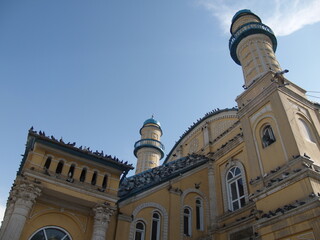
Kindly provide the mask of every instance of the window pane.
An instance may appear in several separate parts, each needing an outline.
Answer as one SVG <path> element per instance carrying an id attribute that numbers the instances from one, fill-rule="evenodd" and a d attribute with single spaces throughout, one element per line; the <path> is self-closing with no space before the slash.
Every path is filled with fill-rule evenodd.
<path id="1" fill-rule="evenodd" d="M 237 180 L 239 193 L 239 197 L 244 195 L 244 189 L 243 185 L 242 178 L 241 178 Z"/>
<path id="2" fill-rule="evenodd" d="M 136 230 L 135 236 L 135 240 L 142 240 L 142 233 L 137 231 Z"/>
<path id="3" fill-rule="evenodd" d="M 43 230 L 40 231 L 31 238 L 31 240 L 46 240 L 44 234 Z"/>
<path id="4" fill-rule="evenodd" d="M 200 207 L 198 206 L 196 206 L 196 228 L 199 229 L 201 228 L 200 223 Z"/>
<path id="5" fill-rule="evenodd" d="M 233 177 L 233 173 L 232 175 L 231 170 L 228 174 L 227 179 L 228 180 L 232 179 Z"/>
<path id="6" fill-rule="evenodd" d="M 231 184 L 230 184 L 232 199 L 233 200 L 234 200 L 238 198 L 237 193 L 236 187 L 236 183 L 234 182 Z"/>
<path id="7" fill-rule="evenodd" d="M 235 176 L 239 175 L 241 172 L 239 168 L 236 168 L 235 171 Z"/>
<path id="8" fill-rule="evenodd" d="M 66 234 L 62 231 L 57 229 L 49 228 L 47 229 L 45 229 L 45 230 L 47 237 L 48 240 L 61 240 Z"/>
<path id="9" fill-rule="evenodd" d="M 189 220 L 188 216 L 184 216 L 184 234 L 188 236 L 189 236 Z"/>
<path id="10" fill-rule="evenodd" d="M 136 225 L 136 228 L 142 230 L 144 229 L 144 227 L 142 223 L 138 222 Z"/>
<path id="11" fill-rule="evenodd" d="M 236 202 L 233 202 L 233 210 L 235 210 L 239 209 L 239 205 L 238 201 L 234 201 Z"/>
<path id="12" fill-rule="evenodd" d="M 152 233 L 151 240 L 157 240 L 158 226 L 158 222 L 154 220 L 152 223 Z"/>
<path id="13" fill-rule="evenodd" d="M 241 207 L 245 206 L 245 198 L 244 197 L 240 199 L 240 201 Z"/>

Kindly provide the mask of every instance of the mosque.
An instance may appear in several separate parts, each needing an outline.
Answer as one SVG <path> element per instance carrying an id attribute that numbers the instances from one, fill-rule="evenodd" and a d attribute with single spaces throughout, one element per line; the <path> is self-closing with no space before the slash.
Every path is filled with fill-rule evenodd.
<path id="1" fill-rule="evenodd" d="M 140 129 L 141 139 L 134 144 L 134 155 L 138 158 L 134 176 L 126 177 L 133 166 L 107 154 L 67 143 L 41 131 L 29 130 L 26 147 L 16 179 L 11 190 L 0 234 L 2 240 L 146 240 L 210 240 L 247 240 L 251 239 L 272 240 L 320 240 L 320 105 L 309 101 L 306 97 L 306 91 L 284 77 L 287 70 L 282 70 L 275 55 L 277 40 L 272 30 L 261 22 L 260 17 L 246 9 L 237 12 L 232 19 L 229 47 L 232 60 L 243 68 L 244 90 L 236 99 L 238 108 L 220 109 L 208 113 L 186 130 L 167 155 L 161 166 L 158 161 L 164 157 L 164 146 L 161 141 L 162 131 L 161 124 L 153 118 L 147 119 Z"/>

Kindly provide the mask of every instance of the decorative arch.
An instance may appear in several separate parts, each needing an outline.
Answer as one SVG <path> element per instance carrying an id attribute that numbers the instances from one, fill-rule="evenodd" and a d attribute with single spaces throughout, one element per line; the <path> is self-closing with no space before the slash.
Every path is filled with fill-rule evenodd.
<path id="1" fill-rule="evenodd" d="M 53 234 L 55 233 L 59 235 L 63 235 L 57 240 L 72 240 L 71 235 L 64 229 L 60 227 L 56 226 L 47 226 L 39 229 L 35 232 L 29 237 L 29 240 L 32 240 L 39 239 L 39 237 L 45 238 L 45 240 L 49 240 L 49 238 L 47 236 L 48 233 L 47 232 L 49 229 Z M 51 240 L 51 237 L 50 238 Z"/>
<path id="2" fill-rule="evenodd" d="M 298 121 L 298 125 L 301 133 L 305 139 L 309 141 L 309 142 L 316 143 L 316 140 L 312 126 L 309 120 L 301 114 L 297 114 Z"/>
<path id="3" fill-rule="evenodd" d="M 186 196 L 191 193 L 195 193 L 199 195 L 195 197 L 201 198 L 204 204 L 204 216 L 206 224 L 209 224 L 209 210 L 210 212 L 209 206 L 209 202 L 207 197 L 204 193 L 197 189 L 193 188 L 189 188 L 189 189 L 184 190 L 180 198 L 180 233 L 181 239 L 183 239 L 184 233 L 184 226 L 183 222 L 184 218 L 184 211 L 185 207 L 187 207 L 193 211 L 192 207 L 184 204 Z"/>
<path id="4" fill-rule="evenodd" d="M 229 209 L 229 201 L 227 183 L 227 174 L 232 168 L 237 167 L 239 168 L 242 174 L 242 178 L 244 190 L 245 201 L 247 204 L 249 200 L 248 195 L 248 189 L 246 177 L 246 172 L 244 167 L 242 163 L 238 160 L 236 160 L 230 159 L 225 165 L 225 167 L 222 172 L 221 176 L 222 190 L 223 194 L 224 210 L 226 212 L 232 209 Z"/>
<path id="5" fill-rule="evenodd" d="M 166 209 L 161 205 L 157 203 L 151 202 L 149 202 L 141 204 L 137 207 L 136 207 L 132 214 L 134 219 L 131 223 L 130 228 L 129 240 L 134 240 L 134 234 L 135 226 L 136 222 L 141 218 L 137 219 L 136 218 L 137 214 L 143 209 L 148 208 L 154 208 L 153 213 L 155 209 L 156 210 L 160 213 L 163 218 L 163 230 L 162 232 L 163 236 L 163 240 L 167 240 L 168 238 L 168 214 Z M 147 224 L 147 221 L 143 220 L 146 224 Z"/>
<path id="6" fill-rule="evenodd" d="M 256 137 L 256 132 L 260 130 L 259 129 L 257 130 L 258 125 L 265 119 L 266 119 L 270 118 L 274 124 L 275 126 L 275 128 L 278 134 L 279 141 L 283 150 L 284 155 L 286 160 L 288 161 L 289 160 L 288 157 L 283 140 L 281 136 L 279 126 L 276 119 L 273 115 L 267 114 L 269 115 L 265 115 L 258 117 L 255 119 L 255 123 L 253 126 L 253 137 L 255 145 L 256 153 L 257 153 L 260 170 L 260 172 L 262 176 L 265 174 L 262 163 L 259 149 L 258 144 L 259 141 L 260 143 L 260 138 L 258 142 L 258 140 Z"/>

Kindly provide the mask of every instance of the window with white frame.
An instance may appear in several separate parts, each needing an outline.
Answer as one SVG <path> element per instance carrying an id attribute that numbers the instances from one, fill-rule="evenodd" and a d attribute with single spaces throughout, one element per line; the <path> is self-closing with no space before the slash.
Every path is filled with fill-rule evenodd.
<path id="1" fill-rule="evenodd" d="M 276 139 L 273 132 L 272 127 L 269 125 L 267 125 L 263 128 L 262 133 L 262 144 L 264 148 L 270 145 L 276 141 Z"/>
<path id="2" fill-rule="evenodd" d="M 160 240 L 160 233 L 161 219 L 161 215 L 157 212 L 153 212 L 152 219 L 152 225 L 151 236 L 151 240 Z"/>
<path id="3" fill-rule="evenodd" d="M 145 238 L 145 225 L 142 221 L 138 221 L 136 224 L 135 229 L 135 236 L 134 240 L 144 240 Z"/>
<path id="4" fill-rule="evenodd" d="M 58 227 L 52 226 L 50 227 L 45 227 L 35 232 L 29 239 L 30 240 L 52 240 L 50 239 L 59 240 L 72 240 L 71 236 L 63 229 Z"/>
<path id="5" fill-rule="evenodd" d="M 243 177 L 244 177 L 239 167 L 232 167 L 227 173 L 226 178 L 227 186 L 228 200 L 229 210 L 234 211 L 241 208 L 245 206 L 245 197 L 244 184 Z"/>
<path id="6" fill-rule="evenodd" d="M 192 224 L 191 219 L 192 221 L 191 214 L 191 209 L 189 207 L 185 207 L 184 209 L 183 216 L 183 231 L 185 236 L 191 236 L 191 232 Z"/>
<path id="7" fill-rule="evenodd" d="M 199 230 L 204 230 L 203 223 L 204 222 L 203 219 L 203 201 L 200 199 L 196 199 L 196 229 Z"/>

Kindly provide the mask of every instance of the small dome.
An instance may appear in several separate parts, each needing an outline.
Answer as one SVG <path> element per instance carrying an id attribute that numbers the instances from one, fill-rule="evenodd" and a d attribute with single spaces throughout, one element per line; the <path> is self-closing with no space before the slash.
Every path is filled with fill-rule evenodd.
<path id="1" fill-rule="evenodd" d="M 143 125 L 151 124 L 155 124 L 159 126 L 160 127 L 161 127 L 160 122 L 154 119 L 155 118 L 149 118 L 151 119 L 147 119 L 146 122 L 145 120 Z"/>

